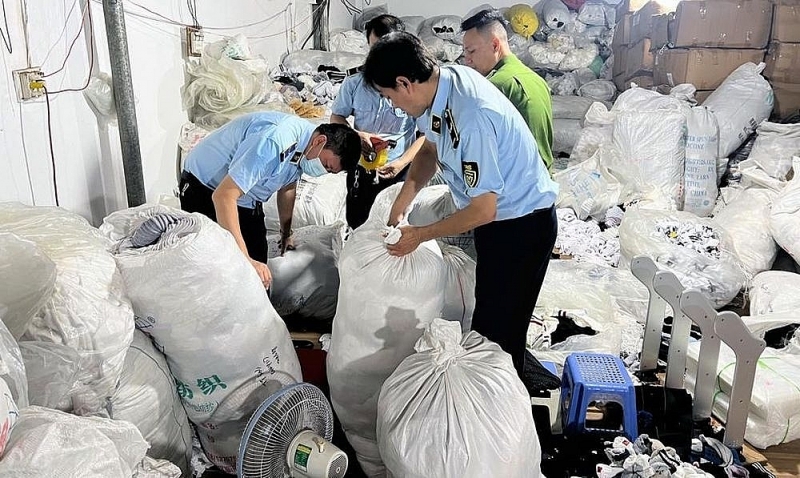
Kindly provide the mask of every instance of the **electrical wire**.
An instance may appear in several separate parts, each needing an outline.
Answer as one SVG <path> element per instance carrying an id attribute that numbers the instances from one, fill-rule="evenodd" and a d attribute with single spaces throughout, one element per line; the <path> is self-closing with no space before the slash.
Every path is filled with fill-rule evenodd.
<path id="1" fill-rule="evenodd" d="M 78 3 L 78 0 L 75 0 L 67 14 L 65 18 L 65 22 L 63 27 L 56 41 L 52 44 L 44 58 L 39 64 L 44 65 L 49 58 L 52 52 L 55 48 L 60 42 L 66 32 L 67 28 L 69 24 L 69 20 Z"/>
<path id="2" fill-rule="evenodd" d="M 87 8 L 87 15 L 89 28 L 89 41 L 86 46 L 89 54 L 89 66 L 86 80 L 83 86 L 79 88 L 69 88 L 48 92 L 45 89 L 45 96 L 48 96 L 66 92 L 79 92 L 87 89 L 91 81 L 91 77 L 94 67 L 94 63 L 95 59 L 94 54 L 94 39 L 93 20 L 91 10 L 91 8 Z M 46 77 L 50 75 L 42 75 Z M 90 5 L 87 2 L 87 7 Z M 68 53 L 67 59 L 69 56 L 69 51 Z M 66 58 L 64 63 L 66 65 Z"/>
<path id="3" fill-rule="evenodd" d="M 79 28 L 68 49 L 65 57 L 60 67 L 56 70 L 50 73 L 44 74 L 41 76 L 44 78 L 52 76 L 63 71 L 65 67 L 75 45 L 83 32 L 86 19 L 90 6 L 88 1 L 83 11 Z"/>
<path id="4" fill-rule="evenodd" d="M 187 0 L 187 6 L 195 28 L 195 29 L 199 29 L 200 27 L 197 14 L 197 4 L 196 0 Z"/>
<path id="5" fill-rule="evenodd" d="M 235 30 L 260 25 L 273 19 L 282 14 L 282 11 L 263 19 L 252 23 L 233 26 L 220 27 L 218 26 L 203 26 L 203 30 Z M 129 0 L 128 3 L 140 8 L 168 23 L 178 26 L 190 27 L 193 26 L 170 18 L 133 1 Z M 125 11 L 126 14 L 141 15 L 134 12 Z M 102 0 L 93 0 L 99 3 Z"/>
<path id="6" fill-rule="evenodd" d="M 47 123 L 49 146 L 51 160 L 53 185 L 55 202 L 55 206 L 60 206 L 58 187 L 57 181 L 56 166 L 52 130 L 52 120 L 51 115 L 50 94 L 45 87 L 44 89 L 47 114 Z"/>
<path id="7" fill-rule="evenodd" d="M 9 29 L 8 23 L 8 19 L 6 11 L 5 0 L 0 0 L 0 3 L 2 3 L 2 10 L 5 28 L 0 30 L 0 38 L 1 36 L 5 47 L 9 54 L 13 54 L 13 46 Z"/>

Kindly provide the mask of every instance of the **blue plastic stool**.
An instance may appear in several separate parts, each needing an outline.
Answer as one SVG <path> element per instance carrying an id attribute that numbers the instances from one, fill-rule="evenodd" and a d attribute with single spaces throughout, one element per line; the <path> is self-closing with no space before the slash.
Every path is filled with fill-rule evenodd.
<path id="1" fill-rule="evenodd" d="M 570 355 L 565 362 L 562 379 L 561 400 L 562 423 L 566 434 L 576 434 L 586 432 L 617 432 L 619 431 L 586 427 L 586 408 L 593 402 L 615 402 L 623 408 L 623 432 L 632 441 L 638 437 L 636 398 L 634 386 L 622 360 L 618 357 L 606 354 L 576 353 Z"/>

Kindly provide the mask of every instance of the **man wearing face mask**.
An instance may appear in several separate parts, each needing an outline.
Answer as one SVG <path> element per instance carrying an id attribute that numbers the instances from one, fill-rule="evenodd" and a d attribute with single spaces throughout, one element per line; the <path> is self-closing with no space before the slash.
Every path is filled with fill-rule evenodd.
<path id="1" fill-rule="evenodd" d="M 481 73 L 505 95 L 520 113 L 527 124 L 536 141 L 541 158 L 549 169 L 554 161 L 552 152 L 553 134 L 552 101 L 549 87 L 544 79 L 520 61 L 510 50 L 507 33 L 507 22 L 499 11 L 492 9 L 486 9 L 479 12 L 462 22 L 461 27 L 464 32 L 464 51 L 466 64 Z"/>
<path id="2" fill-rule="evenodd" d="M 346 125 L 324 124 L 317 126 L 297 116 L 278 112 L 264 112 L 241 116 L 213 132 L 196 146 L 186 158 L 179 186 L 181 206 L 185 211 L 202 213 L 218 223 L 232 234 L 238 245 L 255 269 L 267 289 L 271 283 L 271 274 L 266 264 L 268 255 L 264 217 L 262 203 L 276 192 L 281 232 L 281 253 L 293 248 L 291 237 L 291 226 L 297 181 L 302 173 L 317 177 L 329 172 L 334 173 L 354 168 L 361 154 L 361 142 L 358 134 Z"/>
<path id="3" fill-rule="evenodd" d="M 348 171 L 347 188 L 346 217 L 349 226 L 355 229 L 365 222 L 376 197 L 383 190 L 403 179 L 407 167 L 423 143 L 424 139 L 415 140 L 416 124 L 414 119 L 382 97 L 372 88 L 365 84 L 360 71 L 354 71 L 343 81 L 338 95 L 332 106 L 331 123 L 347 124 L 347 118 L 352 115 L 354 127 L 361 137 L 366 150 L 372 149 L 372 139 L 376 137 L 383 140 L 390 139 L 397 143 L 388 151 L 388 163 L 380 167 L 374 168 L 366 162 L 359 164 L 353 172 Z M 388 33 L 406 30 L 402 20 L 394 16 L 386 14 L 374 18 L 365 24 L 365 32 L 370 46 Z"/>

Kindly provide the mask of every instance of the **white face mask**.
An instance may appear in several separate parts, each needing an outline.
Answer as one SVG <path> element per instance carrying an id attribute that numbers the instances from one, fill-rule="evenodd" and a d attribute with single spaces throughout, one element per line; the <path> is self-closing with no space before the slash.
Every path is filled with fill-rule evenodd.
<path id="1" fill-rule="evenodd" d="M 300 166 L 303 173 L 309 176 L 316 177 L 322 176 L 328 172 L 318 157 L 313 159 L 309 158 L 304 155 L 300 162 Z"/>
<path id="2" fill-rule="evenodd" d="M 303 155 L 299 163 L 301 169 L 303 173 L 309 176 L 316 177 L 322 176 L 328 172 L 322 163 L 318 156 L 314 158 L 310 158 L 307 154 L 303 154 Z M 320 154 L 323 148 L 324 150 L 324 145 L 320 150 Z"/>

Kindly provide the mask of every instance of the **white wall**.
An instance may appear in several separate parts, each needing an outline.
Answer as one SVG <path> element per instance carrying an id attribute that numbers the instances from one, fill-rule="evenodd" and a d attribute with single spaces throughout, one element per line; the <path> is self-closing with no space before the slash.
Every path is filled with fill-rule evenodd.
<path id="1" fill-rule="evenodd" d="M 134 15 L 155 16 L 125 0 L 127 30 L 146 191 L 148 201 L 155 201 L 160 194 L 170 193 L 175 186 L 175 165 L 180 127 L 188 119 L 182 108 L 180 89 L 185 82 L 184 64 L 179 26 Z M 51 97 L 52 120 L 60 204 L 98 224 L 105 215 L 126 205 L 117 129 L 97 119 L 81 93 L 69 92 Z M 10 34 L 14 45 L 14 54 L 0 51 L 0 180 L 0 201 L 20 201 L 28 204 L 53 205 L 54 201 L 46 122 L 46 109 L 43 101 L 17 103 L 10 71 L 29 66 L 25 45 L 22 0 L 6 0 Z M 310 5 L 305 1 L 275 0 L 241 0 L 222 2 L 215 0 L 197 0 L 200 25 L 207 26 L 206 41 L 214 41 L 225 35 L 243 34 L 249 37 L 253 51 L 266 57 L 273 66 L 290 45 L 302 43 L 310 28 Z M 55 71 L 64 59 L 69 45 L 79 29 L 81 10 L 87 0 L 49 0 L 45 2 L 27 2 L 30 65 L 41 66 L 46 73 Z M 86 48 L 88 33 L 78 39 L 63 73 L 47 78 L 48 89 L 83 86 L 89 67 Z M 110 72 L 102 8 L 96 1 L 92 1 L 96 50 L 95 71 Z M 138 4 L 168 18 L 190 23 L 185 0 L 136 0 Z M 76 1 L 80 2 L 67 22 L 67 13 Z M 289 10 L 268 21 L 261 21 L 285 10 Z M 66 22 L 66 33 L 60 38 L 61 28 Z M 220 27 L 234 27 L 255 24 L 247 27 L 216 29 Z"/>
<path id="2" fill-rule="evenodd" d="M 538 2 L 522 2 L 518 0 L 497 0 L 493 1 L 467 0 L 441 0 L 437 1 L 425 0 L 371 0 L 369 6 L 362 0 L 354 0 L 350 2 L 360 9 L 364 9 L 383 4 L 387 5 L 390 13 L 397 16 L 418 15 L 429 17 L 439 15 L 454 15 L 463 16 L 468 12 L 479 5 L 488 4 L 498 8 L 511 6 L 518 3 L 528 3 L 533 4 Z M 348 13 L 341 0 L 332 0 L 330 20 L 331 29 L 338 28 L 351 28 L 352 18 Z"/>

